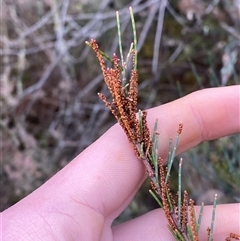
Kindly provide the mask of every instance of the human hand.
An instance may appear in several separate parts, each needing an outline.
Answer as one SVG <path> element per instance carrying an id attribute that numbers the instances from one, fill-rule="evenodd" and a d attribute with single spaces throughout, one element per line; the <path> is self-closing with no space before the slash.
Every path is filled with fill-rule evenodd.
<path id="1" fill-rule="evenodd" d="M 39 188 L 22 200 L 2 213 L 2 237 L 4 241 L 39 240 L 61 240 L 120 241 L 151 240 L 166 241 L 174 240 L 167 227 L 167 223 L 162 209 L 157 209 L 125 223 L 112 227 L 112 222 L 128 205 L 146 177 L 143 164 L 135 156 L 133 150 L 120 126 L 117 124 L 110 128 L 106 133 L 48 181 Z M 148 110 L 148 122 L 151 130 L 157 117 L 159 121 L 160 144 L 159 155 L 166 160 L 169 138 L 176 135 L 177 126 L 181 122 L 185 125 L 178 148 L 178 154 L 196 145 L 205 140 L 210 140 L 240 132 L 239 107 L 240 86 L 231 86 L 201 90 L 176 101 Z M 229 204 L 227 205 L 217 205 L 214 233 L 214 240 L 223 240 L 231 232 L 239 233 L 240 213 L 240 204 Z M 207 206 L 204 210 L 200 233 L 200 240 L 207 240 L 206 228 L 210 225 L 212 206 Z"/>

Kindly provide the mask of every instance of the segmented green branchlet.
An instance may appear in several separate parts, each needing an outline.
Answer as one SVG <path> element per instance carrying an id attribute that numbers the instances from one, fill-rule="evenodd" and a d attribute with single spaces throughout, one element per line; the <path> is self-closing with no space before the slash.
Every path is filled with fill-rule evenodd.
<path id="1" fill-rule="evenodd" d="M 199 231 L 201 223 L 203 212 L 204 208 L 204 204 L 202 201 L 201 205 L 201 209 L 200 210 L 198 219 L 197 224 L 197 231 L 199 234 Z"/>
<path id="2" fill-rule="evenodd" d="M 213 237 L 213 232 L 214 226 L 215 216 L 217 201 L 217 194 L 215 194 L 214 202 L 213 207 L 211 222 L 210 230 L 208 238 L 208 241 L 213 241 L 212 235 Z"/>
<path id="3" fill-rule="evenodd" d="M 182 158 L 181 158 L 179 163 L 178 176 L 178 226 L 180 229 L 181 225 L 181 216 L 182 200 L 182 194 L 181 196 L 182 189 L 181 182 L 182 184 L 181 180 L 182 170 Z"/>
<path id="4" fill-rule="evenodd" d="M 175 157 L 178 144 L 180 135 L 182 131 L 183 125 L 184 124 L 179 124 L 178 134 L 177 135 L 173 149 L 174 150 L 171 150 L 168 152 L 172 154 L 169 156 L 168 165 L 168 170 L 165 180 L 166 183 L 169 177 L 173 162 Z"/>
<path id="5" fill-rule="evenodd" d="M 137 69 L 137 39 L 136 28 L 134 16 L 132 7 L 129 7 L 130 14 L 131 18 L 132 26 L 133 34 L 134 44 L 135 56 L 133 69 L 136 71 Z"/>

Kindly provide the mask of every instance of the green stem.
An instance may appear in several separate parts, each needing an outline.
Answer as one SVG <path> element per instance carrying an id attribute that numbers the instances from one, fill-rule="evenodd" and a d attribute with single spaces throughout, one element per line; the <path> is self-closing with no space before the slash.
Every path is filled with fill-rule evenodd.
<path id="1" fill-rule="evenodd" d="M 178 227 L 181 227 L 181 188 L 182 190 L 181 181 L 182 165 L 182 159 L 181 157 L 179 164 L 178 182 Z"/>
<path id="2" fill-rule="evenodd" d="M 121 33 L 120 20 L 119 16 L 119 12 L 117 11 L 116 10 L 116 15 L 117 25 L 118 33 L 119 49 L 121 61 L 122 67 L 123 67 L 122 72 L 122 86 L 125 86 L 126 82 L 126 73 L 124 65 L 123 52 L 122 46 Z"/>
<path id="3" fill-rule="evenodd" d="M 212 238 L 214 225 L 215 217 L 216 208 L 217 202 L 217 194 L 215 194 L 214 202 L 213 206 L 212 217 L 211 222 L 210 233 L 208 241 L 212 241 L 213 239 Z"/>
<path id="4" fill-rule="evenodd" d="M 133 12 L 132 7 L 129 7 L 130 14 L 131 18 L 133 33 L 134 43 L 135 59 L 134 60 L 134 69 L 136 72 L 137 68 L 137 40 L 136 27 L 135 23 L 134 16 Z"/>

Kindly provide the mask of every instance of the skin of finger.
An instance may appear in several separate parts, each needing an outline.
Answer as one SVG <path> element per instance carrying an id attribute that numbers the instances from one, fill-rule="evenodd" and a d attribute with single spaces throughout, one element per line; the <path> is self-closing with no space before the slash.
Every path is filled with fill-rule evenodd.
<path id="1" fill-rule="evenodd" d="M 61 211 L 65 212 L 70 216 L 79 212 L 79 207 L 82 206 L 93 209 L 98 214 L 102 215 L 110 225 L 112 220 L 126 207 L 141 184 L 144 178 L 144 169 L 141 163 L 137 160 L 127 139 L 119 126 L 115 125 L 97 141 L 78 156 L 68 165 L 45 184 L 26 198 L 5 212 L 5 219 L 12 218 L 13 220 L 18 218 L 19 209 L 20 210 L 30 203 L 29 207 L 34 210 L 41 210 L 47 214 L 46 208 L 52 207 L 52 212 L 60 212 L 54 209 L 57 204 L 66 203 L 61 207 Z M 239 123 L 236 119 L 236 113 L 239 113 L 239 86 L 222 88 L 199 91 L 179 100 L 160 107 L 149 110 L 148 120 L 151 128 L 155 118 L 159 118 L 160 146 L 160 155 L 164 158 L 166 157 L 169 138 L 176 136 L 177 126 L 181 121 L 184 125 L 184 128 L 179 145 L 179 152 L 183 151 L 197 144 L 202 140 L 211 139 L 238 132 L 239 130 Z M 90 223 L 96 218 L 79 216 L 80 220 L 84 218 L 89 218 Z M 31 200 L 34 200 L 39 205 L 31 204 Z"/>
<path id="2" fill-rule="evenodd" d="M 137 218 L 124 223 L 113 227 L 113 236 L 114 241 L 126 241 L 130 240 L 135 241 L 175 241 L 174 237 L 170 233 L 167 227 L 167 222 L 162 209 L 157 209 Z M 238 234 L 240 233 L 240 204 L 227 204 L 225 205 L 217 205 L 217 209 L 215 219 L 213 237 L 214 240 L 224 240 L 232 232 Z M 212 206 L 205 206 L 200 228 L 199 233 L 199 240 L 207 240 L 207 227 L 210 227 L 211 223 L 212 210 Z M 200 207 L 195 208 L 197 218 L 199 214 Z"/>

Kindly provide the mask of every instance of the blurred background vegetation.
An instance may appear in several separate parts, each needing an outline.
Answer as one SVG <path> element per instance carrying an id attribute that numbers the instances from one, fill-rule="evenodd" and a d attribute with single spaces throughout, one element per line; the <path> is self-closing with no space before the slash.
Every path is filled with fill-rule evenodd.
<path id="1" fill-rule="evenodd" d="M 125 0 L 121 1 L 105 0 L 34 0 L 3 0 L 1 14 L 1 95 L 0 99 L 1 103 L 1 211 L 17 202 L 42 184 L 107 130 L 115 121 L 96 93 L 100 92 L 107 93 L 99 65 L 95 56 L 91 49 L 84 42 L 92 38 L 97 39 L 101 49 L 111 56 L 114 52 L 118 53 L 118 42 L 115 11 L 120 10 L 123 45 L 126 55 L 132 40 L 132 33 L 128 8 L 131 4 L 134 10 L 137 27 L 139 58 L 138 68 L 140 81 L 139 88 L 139 108 L 144 109 L 169 102 L 199 89 L 220 86 L 239 84 L 240 62 L 238 56 L 240 45 L 239 18 L 240 0 L 174 0 L 170 1 L 164 0 Z M 219 193 L 219 202 L 223 203 L 240 201 L 239 187 L 240 183 L 240 162 L 239 157 L 240 145 L 239 134 L 202 144 L 180 156 L 184 158 L 183 186 L 197 202 L 212 203 L 215 193 Z M 121 222 L 141 214 L 158 206 L 148 193 L 149 183 L 146 182 L 128 207 L 116 222 Z"/>

